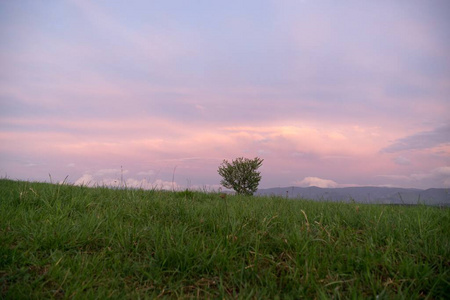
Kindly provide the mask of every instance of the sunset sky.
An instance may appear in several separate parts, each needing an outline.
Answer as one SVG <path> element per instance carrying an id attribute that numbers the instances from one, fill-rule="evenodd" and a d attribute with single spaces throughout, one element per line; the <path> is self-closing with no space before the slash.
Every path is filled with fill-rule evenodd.
<path id="1" fill-rule="evenodd" d="M 263 157 L 261 188 L 296 186 L 340 187 L 353 186 L 388 186 L 421 188 L 450 187 L 450 0 L 368 1 L 353 0 L 191 1 L 90 1 L 86 0 L 54 1 L 0 1 L 0 176 L 12 179 L 61 182 L 67 177 L 68 183 L 118 185 L 121 179 L 130 187 L 159 188 L 197 188 L 218 189 L 220 180 L 217 169 L 223 159 Z"/>

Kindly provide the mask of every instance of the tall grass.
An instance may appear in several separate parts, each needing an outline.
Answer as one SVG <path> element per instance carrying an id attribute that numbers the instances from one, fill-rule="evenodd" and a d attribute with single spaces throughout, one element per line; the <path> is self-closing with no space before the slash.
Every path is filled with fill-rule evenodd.
<path id="1" fill-rule="evenodd" d="M 188 191 L 178 192 L 132 190 L 120 190 L 0 180 L 0 298 L 11 299 L 72 299 L 107 298 L 127 299 L 150 298 L 289 298 L 440 299 L 450 296 L 450 210 L 424 206 L 411 207 L 333 203 L 283 199 L 279 197 L 250 197 L 228 196 L 223 200 L 219 194 Z"/>

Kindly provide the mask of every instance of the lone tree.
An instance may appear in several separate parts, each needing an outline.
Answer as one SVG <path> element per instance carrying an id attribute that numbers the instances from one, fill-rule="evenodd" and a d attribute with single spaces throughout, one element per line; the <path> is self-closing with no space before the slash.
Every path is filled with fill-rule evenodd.
<path id="1" fill-rule="evenodd" d="M 251 196 L 257 189 L 261 176 L 257 169 L 262 165 L 263 159 L 256 157 L 253 159 L 249 159 L 241 157 L 237 158 L 230 163 L 226 160 L 224 160 L 218 169 L 218 173 L 222 176 L 221 185 L 227 188 L 233 189 L 238 195 L 244 195 Z"/>

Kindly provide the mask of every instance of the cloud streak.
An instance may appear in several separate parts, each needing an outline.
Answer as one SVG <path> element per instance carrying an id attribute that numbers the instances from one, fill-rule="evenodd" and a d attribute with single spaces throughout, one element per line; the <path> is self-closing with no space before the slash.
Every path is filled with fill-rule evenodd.
<path id="1" fill-rule="evenodd" d="M 450 144 L 450 125 L 444 125 L 434 129 L 430 131 L 425 131 L 416 133 L 412 135 L 399 139 L 395 141 L 390 145 L 382 149 L 381 151 L 387 153 L 392 153 L 404 151 L 409 150 L 416 150 L 433 148 L 442 145 L 446 144 Z"/>

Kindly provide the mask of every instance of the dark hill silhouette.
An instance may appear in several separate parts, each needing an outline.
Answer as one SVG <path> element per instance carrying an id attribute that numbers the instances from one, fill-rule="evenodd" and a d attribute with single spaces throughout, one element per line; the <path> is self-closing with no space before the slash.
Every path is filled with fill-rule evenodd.
<path id="1" fill-rule="evenodd" d="M 261 189 L 256 192 L 256 195 L 273 195 L 291 198 L 299 198 L 315 200 L 319 201 L 348 202 L 354 201 L 360 203 L 394 204 L 401 205 L 406 205 L 423 204 L 437 206 L 450 206 L 450 193 L 449 189 L 437 188 L 433 188 L 425 190 L 417 189 L 394 188 L 388 187 L 357 187 L 335 188 L 303 187 L 292 187 Z"/>

